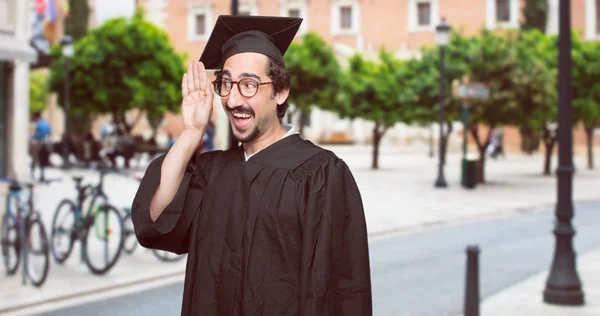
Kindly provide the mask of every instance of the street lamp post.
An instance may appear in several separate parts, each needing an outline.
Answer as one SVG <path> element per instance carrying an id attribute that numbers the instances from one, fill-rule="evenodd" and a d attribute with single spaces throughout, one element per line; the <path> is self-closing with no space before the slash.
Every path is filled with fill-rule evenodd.
<path id="1" fill-rule="evenodd" d="M 581 283 L 576 268 L 576 255 L 574 251 L 572 241 L 575 231 L 571 223 L 573 215 L 572 186 L 573 164 L 572 139 L 571 70 L 571 11 L 570 0 L 560 0 L 559 62 L 559 112 L 558 116 L 559 128 L 559 166 L 557 170 L 557 180 L 558 184 L 556 214 L 557 222 L 554 230 L 555 240 L 555 250 L 550 273 L 548 277 L 543 295 L 544 302 L 562 305 L 584 305 L 584 296 Z"/>
<path id="2" fill-rule="evenodd" d="M 444 125 L 445 119 L 444 114 L 445 92 L 445 76 L 444 72 L 445 64 L 444 60 L 445 54 L 445 49 L 449 42 L 450 32 L 450 27 L 446 22 L 444 18 L 442 18 L 441 23 L 436 28 L 436 40 L 437 44 L 440 48 L 440 84 L 439 105 L 440 109 L 439 114 L 440 136 L 439 143 L 439 166 L 437 179 L 435 183 L 435 187 L 442 188 L 448 187 L 444 175 L 445 154 L 444 150 L 445 146 L 444 135 Z"/>
<path id="3" fill-rule="evenodd" d="M 70 166 L 69 159 L 69 121 L 68 117 L 70 102 L 70 67 L 69 62 L 74 53 L 72 37 L 68 35 L 64 35 L 61 40 L 62 52 L 65 62 L 65 73 L 64 96 L 64 121 L 63 146 L 63 168 L 67 170 Z"/>
<path id="4" fill-rule="evenodd" d="M 229 134 L 229 138 L 228 136 L 229 144 L 229 148 L 234 148 L 238 147 L 238 141 L 233 134 L 233 128 L 230 123 L 228 128 Z M 231 0 L 231 15 L 238 15 L 239 13 L 239 5 L 238 0 Z"/>

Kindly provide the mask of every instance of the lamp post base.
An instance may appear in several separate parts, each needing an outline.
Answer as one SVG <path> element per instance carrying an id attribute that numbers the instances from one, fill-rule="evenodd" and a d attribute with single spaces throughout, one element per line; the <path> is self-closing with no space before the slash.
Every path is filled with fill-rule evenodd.
<path id="1" fill-rule="evenodd" d="M 556 238 L 556 246 L 553 261 L 543 294 L 544 302 L 559 305 L 584 305 L 584 294 L 582 290 L 582 284 L 576 269 L 576 254 L 572 245 L 572 240 L 575 233 L 570 221 L 559 223 L 554 230 Z M 561 215 L 572 214 L 572 207 L 568 206 L 564 209 L 561 208 L 562 212 L 557 212 L 559 220 L 561 220 Z M 570 176 L 569 168 L 558 169 L 558 172 L 562 175 Z"/>
<path id="2" fill-rule="evenodd" d="M 544 302 L 552 304 L 563 305 L 584 305 L 584 293 L 579 289 L 570 289 L 566 288 L 564 289 L 545 289 L 543 296 Z"/>

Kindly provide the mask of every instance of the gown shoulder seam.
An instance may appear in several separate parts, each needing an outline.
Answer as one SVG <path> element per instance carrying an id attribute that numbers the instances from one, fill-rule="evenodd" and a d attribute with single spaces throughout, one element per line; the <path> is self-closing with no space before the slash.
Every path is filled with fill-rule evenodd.
<path id="1" fill-rule="evenodd" d="M 334 153 L 328 150 L 324 150 L 309 159 L 293 170 L 292 173 L 293 177 L 297 179 L 305 177 L 312 175 L 315 171 L 323 165 L 338 157 Z"/>

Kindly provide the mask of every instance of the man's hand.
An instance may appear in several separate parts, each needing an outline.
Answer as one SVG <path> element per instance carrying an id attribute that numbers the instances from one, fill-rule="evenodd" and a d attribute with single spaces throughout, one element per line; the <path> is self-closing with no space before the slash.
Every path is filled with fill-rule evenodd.
<path id="1" fill-rule="evenodd" d="M 213 105 L 212 105 L 214 96 L 203 64 L 197 60 L 192 61 L 194 62 L 188 64 L 188 68 L 182 79 L 182 94 L 183 98 L 182 105 L 182 112 L 184 132 L 193 132 L 204 133 L 212 115 Z"/>

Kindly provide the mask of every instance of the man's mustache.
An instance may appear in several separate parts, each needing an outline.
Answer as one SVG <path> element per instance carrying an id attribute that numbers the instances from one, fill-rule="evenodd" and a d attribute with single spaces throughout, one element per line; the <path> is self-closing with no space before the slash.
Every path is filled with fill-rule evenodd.
<path id="1" fill-rule="evenodd" d="M 226 105 L 225 107 L 228 112 L 231 112 L 235 111 L 237 112 L 246 113 L 254 116 L 254 113 L 252 109 L 248 107 L 246 107 L 242 105 L 235 107 L 232 108 L 225 104 Z"/>

